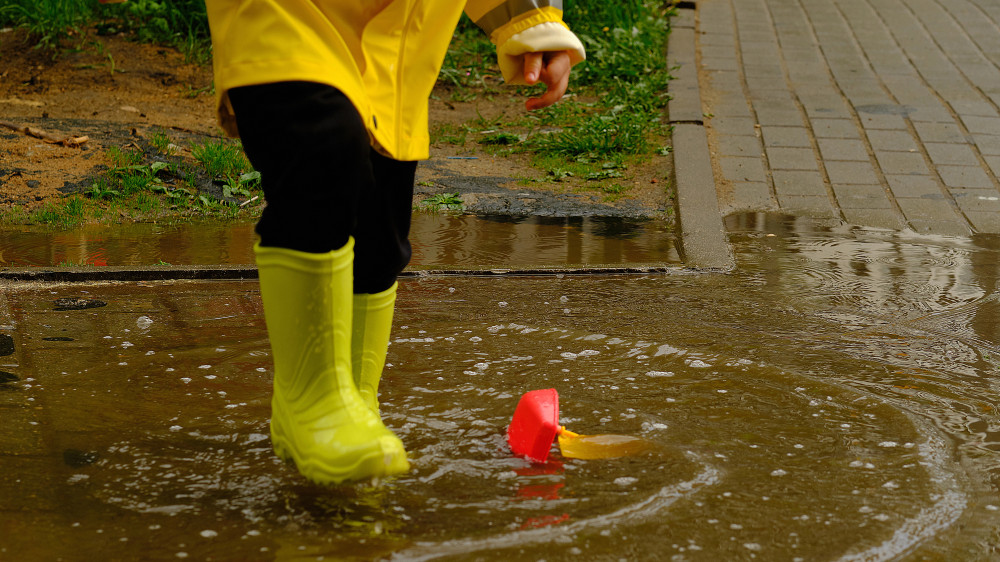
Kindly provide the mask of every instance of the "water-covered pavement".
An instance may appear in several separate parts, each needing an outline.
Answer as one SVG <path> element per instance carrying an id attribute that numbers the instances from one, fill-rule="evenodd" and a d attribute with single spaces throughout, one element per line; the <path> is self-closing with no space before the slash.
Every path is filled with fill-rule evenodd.
<path id="1" fill-rule="evenodd" d="M 1000 238 L 933 237 L 764 215 L 741 215 L 727 221 L 739 267 L 730 274 L 699 274 L 678 268 L 653 275 L 420 276 L 402 281 L 382 396 L 384 417 L 408 446 L 414 471 L 377 486 L 323 488 L 308 484 L 272 456 L 267 435 L 270 360 L 256 284 L 248 281 L 58 284 L 8 283 L 0 299 L 0 415 L 5 427 L 0 436 L 0 558 L 25 559 L 491 559 L 866 560 L 903 559 L 989 560 L 1000 523 L 994 358 L 998 341 L 995 287 L 1000 275 Z M 560 391 L 562 422 L 575 432 L 635 435 L 657 443 L 650 454 L 621 459 L 575 460 L 558 457 L 541 467 L 511 456 L 503 436 L 518 399 L 527 390 L 552 387 Z M 605 243 L 644 245 L 652 229 Z M 474 252 L 447 265 L 471 266 L 483 256 Z M 419 244 L 415 252 L 446 251 L 447 243 Z"/>

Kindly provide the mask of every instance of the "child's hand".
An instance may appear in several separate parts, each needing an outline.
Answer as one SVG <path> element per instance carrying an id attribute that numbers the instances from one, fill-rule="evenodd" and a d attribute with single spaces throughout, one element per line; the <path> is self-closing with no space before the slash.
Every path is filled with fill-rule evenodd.
<path id="1" fill-rule="evenodd" d="M 547 52 L 525 53 L 524 58 L 524 77 L 527 83 L 531 85 L 541 82 L 547 86 L 547 90 L 540 98 L 530 98 L 526 103 L 526 109 L 531 110 L 543 108 L 551 105 L 560 99 L 566 91 L 571 67 L 570 57 L 568 51 L 545 51 Z"/>

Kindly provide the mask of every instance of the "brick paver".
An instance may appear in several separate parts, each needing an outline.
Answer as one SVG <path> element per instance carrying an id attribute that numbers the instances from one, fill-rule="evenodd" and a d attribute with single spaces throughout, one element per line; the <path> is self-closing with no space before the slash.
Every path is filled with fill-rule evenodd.
<path id="1" fill-rule="evenodd" d="M 856 224 L 958 236 L 975 232 L 1000 233 L 1000 0 L 698 0 L 696 23 L 700 82 L 708 136 L 717 175 L 720 206 L 724 214 L 765 210 L 838 218 Z"/>

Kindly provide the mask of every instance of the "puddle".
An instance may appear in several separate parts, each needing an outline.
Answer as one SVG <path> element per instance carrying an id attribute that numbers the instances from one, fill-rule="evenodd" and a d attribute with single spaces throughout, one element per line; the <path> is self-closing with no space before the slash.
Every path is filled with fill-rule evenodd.
<path id="1" fill-rule="evenodd" d="M 0 472 L 0 558 L 73 559 L 80 553 L 112 559 L 499 559 L 856 560 L 989 558 L 999 518 L 995 357 L 1000 336 L 994 289 L 1000 277 L 1000 239 L 930 237 L 747 214 L 729 220 L 739 267 L 732 275 L 665 274 L 601 276 L 410 278 L 402 282 L 382 391 L 382 413 L 410 451 L 413 472 L 377 486 L 315 487 L 273 457 L 268 440 L 270 361 L 256 284 L 242 281 L 120 284 L 12 285 L 0 296 L 0 325 L 15 343 L 0 368 L 13 376 L 0 385 Z M 647 454 L 614 459 L 566 459 L 554 448 L 549 464 L 534 465 L 510 456 L 503 434 L 522 392 L 550 386 L 559 390 L 561 423 L 579 433 L 631 435 L 655 445 Z M 433 245 L 451 266 L 488 264 L 504 244 L 550 227 L 517 223 L 486 238 Z M 573 254 L 632 257 L 646 243 L 638 236 L 614 242 L 617 254 Z M 104 302 L 104 307 L 55 311 L 62 298 Z"/>
<path id="2" fill-rule="evenodd" d="M 594 217 L 548 218 L 544 217 L 485 217 L 414 212 L 411 238 L 414 249 L 410 269 L 450 267 L 502 267 L 506 268 L 578 265 L 606 265 L 651 263 L 679 265 L 672 226 L 666 222 Z M 256 239 L 252 224 L 183 223 L 178 225 L 138 224 L 119 226 L 88 225 L 66 231 L 29 227 L 14 227 L 0 232 L 0 267 L 105 266 L 254 264 L 252 246 Z"/>

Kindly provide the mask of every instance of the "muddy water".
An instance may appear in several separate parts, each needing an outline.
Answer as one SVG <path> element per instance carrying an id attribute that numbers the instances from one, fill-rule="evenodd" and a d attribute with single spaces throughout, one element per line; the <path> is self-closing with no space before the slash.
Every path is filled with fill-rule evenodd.
<path id="1" fill-rule="evenodd" d="M 729 275 L 690 274 L 415 279 L 402 282 L 382 396 L 384 417 L 410 450 L 413 472 L 385 483 L 328 489 L 306 484 L 270 453 L 267 431 L 270 362 L 256 286 L 249 282 L 190 282 L 114 285 L 10 286 L 0 301 L 0 325 L 13 339 L 0 368 L 18 379 L 0 385 L 0 472 L 0 559 L 70 559 L 483 559 L 872 560 L 903 559 L 988 560 L 1000 525 L 995 358 L 999 336 L 995 287 L 1000 274 L 1000 239 L 927 237 L 748 214 L 729 221 L 740 269 Z M 657 445 L 645 455 L 617 459 L 575 460 L 558 457 L 540 467 L 510 456 L 503 433 L 521 393 L 550 386 L 560 390 L 562 423 L 577 433 L 634 435 Z M 56 311 L 55 300 L 68 297 L 101 300 L 107 306 Z"/>
<path id="2" fill-rule="evenodd" d="M 411 267 L 418 269 L 446 267 L 528 267 L 578 265 L 617 265 L 644 262 L 679 263 L 670 225 L 662 222 L 599 218 L 483 217 L 429 213 L 414 213 L 412 229 L 413 255 Z M 64 231 L 33 227 L 15 227 L 0 231 L 0 267 L 103 266 L 253 264 L 252 246 L 256 238 L 252 224 L 181 223 L 176 225 L 138 224 L 123 226 L 89 225 Z"/>

